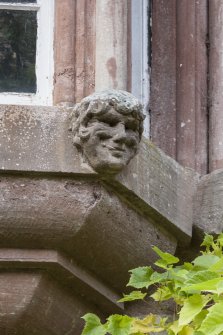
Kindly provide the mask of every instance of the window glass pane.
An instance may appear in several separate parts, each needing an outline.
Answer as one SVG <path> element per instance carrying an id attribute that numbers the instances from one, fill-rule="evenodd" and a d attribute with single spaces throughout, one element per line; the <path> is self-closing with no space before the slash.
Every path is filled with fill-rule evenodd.
<path id="1" fill-rule="evenodd" d="M 36 93 L 36 81 L 35 69 L 36 49 L 37 25 L 37 13 L 33 11 L 0 10 L 0 92 L 23 92 Z"/>
<path id="2" fill-rule="evenodd" d="M 3 3 L 35 3 L 38 1 L 34 0 L 0 0 L 0 4 Z"/>

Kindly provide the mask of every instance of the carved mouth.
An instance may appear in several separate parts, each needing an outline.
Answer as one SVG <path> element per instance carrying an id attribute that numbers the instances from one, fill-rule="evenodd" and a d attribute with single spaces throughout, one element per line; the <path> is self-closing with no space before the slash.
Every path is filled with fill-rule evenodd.
<path id="1" fill-rule="evenodd" d="M 121 148 L 123 147 L 118 147 L 114 146 L 106 145 L 107 149 L 111 152 L 112 156 L 119 158 L 121 158 L 122 157 L 124 152 L 125 152 L 125 149 Z"/>
<path id="2" fill-rule="evenodd" d="M 126 150 L 121 147 L 115 147 L 108 145 L 106 145 L 107 148 L 112 151 L 124 152 Z"/>
<path id="3" fill-rule="evenodd" d="M 112 156 L 113 156 L 117 158 L 122 158 L 123 156 L 123 152 L 121 151 L 112 151 Z"/>
<path id="4" fill-rule="evenodd" d="M 112 153 L 114 156 L 121 157 L 125 151 L 126 150 L 120 147 L 108 147 L 108 148 Z"/>

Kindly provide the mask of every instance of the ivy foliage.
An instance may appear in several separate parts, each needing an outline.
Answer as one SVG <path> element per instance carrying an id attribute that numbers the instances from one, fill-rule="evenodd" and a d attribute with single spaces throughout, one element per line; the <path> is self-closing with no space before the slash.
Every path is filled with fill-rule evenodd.
<path id="1" fill-rule="evenodd" d="M 177 312 L 171 320 L 151 313 L 142 319 L 125 315 L 111 315 L 104 324 L 100 320 L 96 315 L 89 313 L 84 316 L 85 326 L 82 335 L 142 335 L 146 334 L 164 332 L 170 335 L 223 335 L 223 234 L 220 234 L 216 239 L 211 235 L 206 235 L 201 245 L 204 249 L 201 254 L 190 263 L 185 262 L 183 265 L 178 265 L 179 259 L 171 254 L 161 251 L 158 247 L 153 247 L 154 251 L 160 258 L 154 263 L 161 271 L 154 271 L 150 266 L 140 267 L 130 271 L 130 279 L 127 285 L 135 289 L 129 294 L 125 295 L 118 302 L 124 302 L 136 300 L 144 300 L 146 297 L 151 298 L 159 303 L 171 299 L 175 302 Z M 148 288 L 152 288 L 153 293 L 149 295 Z"/>

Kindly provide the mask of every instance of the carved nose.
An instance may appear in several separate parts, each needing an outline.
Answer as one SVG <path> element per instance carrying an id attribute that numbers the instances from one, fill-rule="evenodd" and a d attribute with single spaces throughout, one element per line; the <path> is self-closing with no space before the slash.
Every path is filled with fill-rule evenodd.
<path id="1" fill-rule="evenodd" d="M 127 137 L 125 127 L 125 125 L 121 123 L 119 123 L 116 127 L 115 131 L 115 135 L 113 139 L 116 142 L 125 142 Z"/>

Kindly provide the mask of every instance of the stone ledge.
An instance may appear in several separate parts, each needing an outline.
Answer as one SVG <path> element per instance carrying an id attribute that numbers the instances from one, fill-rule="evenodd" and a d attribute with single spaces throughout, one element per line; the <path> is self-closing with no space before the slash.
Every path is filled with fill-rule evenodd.
<path id="1" fill-rule="evenodd" d="M 61 109 L 54 107 L 6 106 L 1 105 L 0 110 L 0 171 L 5 172 L 55 174 L 69 174 L 75 177 L 86 177 L 101 178 L 90 167 L 82 163 L 78 153 L 72 144 L 71 134 L 68 130 L 70 109 Z M 192 233 L 192 218 L 193 196 L 198 178 L 197 174 L 192 171 L 182 167 L 155 147 L 150 141 L 143 140 L 138 154 L 120 175 L 116 177 L 116 182 L 108 181 L 122 197 L 127 199 L 129 205 L 146 214 L 152 213 L 159 216 L 160 224 L 177 235 L 181 243 L 188 244 Z"/>
<path id="2" fill-rule="evenodd" d="M 128 270 L 141 265 L 150 265 L 156 260 L 156 255 L 151 249 L 151 245 L 156 245 L 164 250 L 171 252 L 175 251 L 177 240 L 168 230 L 163 228 L 152 218 L 145 218 L 118 198 L 113 192 L 107 191 L 99 181 L 75 180 L 71 178 L 53 178 L 12 176 L 2 175 L 0 179 L 0 248 L 54 249 L 62 251 L 71 257 L 85 268 L 94 273 L 99 279 L 120 292 L 124 289 L 128 278 Z"/>

